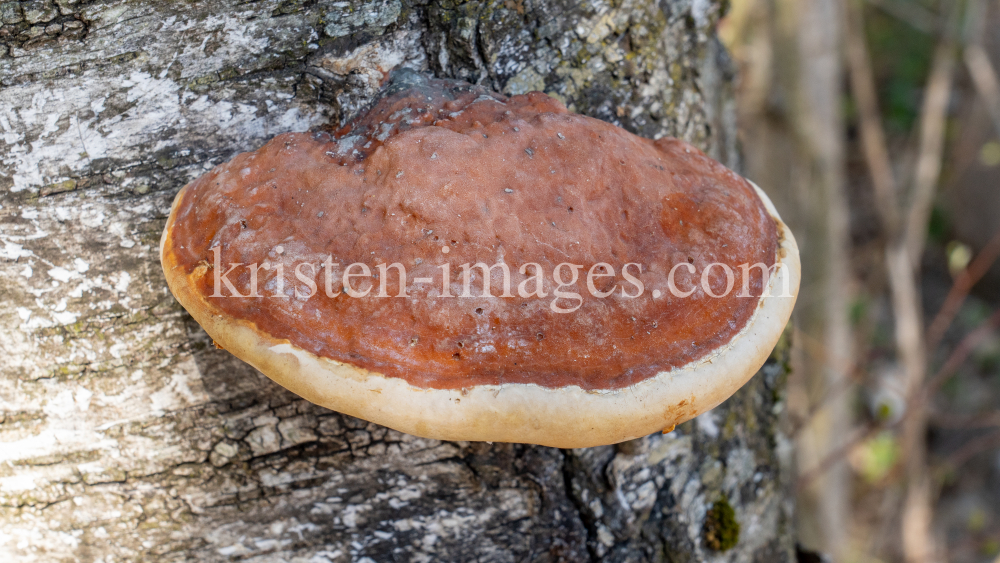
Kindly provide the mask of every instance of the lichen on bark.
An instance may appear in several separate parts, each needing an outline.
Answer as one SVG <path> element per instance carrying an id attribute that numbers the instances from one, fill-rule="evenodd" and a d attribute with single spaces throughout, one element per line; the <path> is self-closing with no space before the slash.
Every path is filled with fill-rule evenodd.
<path id="1" fill-rule="evenodd" d="M 39 0 L 0 3 L 0 485 L 0 559 L 12 561 L 222 561 L 240 558 L 258 561 L 507 561 L 660 560 L 791 561 L 786 437 L 780 426 L 785 372 L 781 361 L 770 362 L 733 400 L 672 432 L 610 447 L 565 451 L 524 445 L 449 443 L 420 439 L 321 409 L 299 399 L 217 348 L 168 294 L 157 259 L 159 236 L 173 195 L 185 183 L 238 152 L 255 148 L 277 133 L 346 120 L 364 107 L 390 67 L 401 65 L 482 83 L 510 94 L 540 87 L 582 113 L 613 122 L 645 136 L 677 135 L 696 143 L 731 166 L 737 166 L 730 97 L 732 72 L 712 33 L 718 3 L 686 0 L 564 1 L 560 0 L 331 2 L 325 0 L 160 2 L 149 0 Z M 702 531 L 707 512 L 720 494 L 729 499 L 744 533 L 737 547 L 720 555 L 707 550 Z"/>

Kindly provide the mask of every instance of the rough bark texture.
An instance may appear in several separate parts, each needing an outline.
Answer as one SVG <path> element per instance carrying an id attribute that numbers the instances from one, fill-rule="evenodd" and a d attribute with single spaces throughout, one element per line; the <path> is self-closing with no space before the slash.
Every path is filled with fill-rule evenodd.
<path id="1" fill-rule="evenodd" d="M 508 94 L 540 89 L 563 99 L 571 109 L 610 121 L 646 136 L 680 135 L 737 169 L 729 63 L 711 33 L 720 6 L 705 0 L 613 1 L 521 0 L 425 3 L 395 0 L 356 3 L 309 0 L 222 2 L 44 0 L 0 3 L 0 473 L 0 560 L 9 561 L 532 561 L 791 561 L 788 441 L 782 431 L 784 351 L 730 402 L 673 432 L 615 446 L 570 451 L 508 444 L 446 443 L 411 437 L 316 407 L 284 391 L 212 343 L 169 295 L 157 260 L 157 243 L 171 199 L 183 184 L 236 153 L 257 147 L 274 134 L 350 117 L 371 97 L 386 70 L 400 64 L 487 84 Z M 734 529 L 732 514 L 742 530 L 731 550 Z"/>

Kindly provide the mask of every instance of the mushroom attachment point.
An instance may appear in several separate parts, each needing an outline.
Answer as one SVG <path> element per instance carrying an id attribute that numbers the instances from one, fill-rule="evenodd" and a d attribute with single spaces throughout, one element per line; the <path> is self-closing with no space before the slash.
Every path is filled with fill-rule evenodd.
<path id="1" fill-rule="evenodd" d="M 668 429 L 718 405 L 742 386 L 763 364 L 789 321 L 801 272 L 795 240 L 762 190 L 688 144 L 674 138 L 644 139 L 608 123 L 569 112 L 559 101 L 538 92 L 508 97 L 468 84 L 399 70 L 367 112 L 342 127 L 279 135 L 256 151 L 240 154 L 184 187 L 176 196 L 161 241 L 161 262 L 171 291 L 215 342 L 293 392 L 317 404 L 408 433 L 437 439 L 520 442 L 559 447 L 582 447 L 620 442 Z"/>

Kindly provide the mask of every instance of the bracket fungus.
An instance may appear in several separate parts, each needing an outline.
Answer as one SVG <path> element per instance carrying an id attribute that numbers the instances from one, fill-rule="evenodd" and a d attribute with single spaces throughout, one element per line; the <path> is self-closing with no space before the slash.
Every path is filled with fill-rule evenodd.
<path id="1" fill-rule="evenodd" d="M 161 260 L 169 288 L 216 342 L 283 386 L 314 403 L 408 433 L 438 439 L 520 442 L 560 447 L 581 447 L 620 442 L 671 427 L 718 405 L 742 386 L 764 362 L 790 317 L 801 275 L 795 238 L 760 189 L 685 142 L 670 138 L 649 141 L 602 121 L 569 112 L 559 101 L 539 92 L 507 97 L 477 86 L 398 71 L 370 110 L 342 128 L 280 134 L 256 151 L 240 154 L 184 187 L 176 197 L 161 240 Z"/>

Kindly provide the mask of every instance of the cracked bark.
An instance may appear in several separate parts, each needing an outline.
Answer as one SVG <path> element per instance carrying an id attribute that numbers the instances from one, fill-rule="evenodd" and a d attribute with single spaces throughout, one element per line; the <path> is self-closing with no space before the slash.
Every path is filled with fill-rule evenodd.
<path id="1" fill-rule="evenodd" d="M 667 434 L 601 448 L 566 450 L 507 444 L 449 443 L 416 438 L 313 406 L 284 391 L 212 343 L 167 292 L 157 260 L 158 240 L 172 196 L 187 181 L 241 151 L 255 148 L 275 134 L 347 119 L 364 106 L 388 68 L 400 64 L 483 83 L 510 94 L 540 89 L 563 99 L 569 107 L 651 137 L 673 134 L 695 143 L 738 170 L 729 61 L 712 34 L 719 4 L 683 0 L 440 2 L 385 0 L 351 4 L 313 0 L 154 2 L 150 0 L 0 2 L 0 419 L 0 559 L 7 561 L 290 561 L 791 561 L 789 444 L 781 423 L 785 375 L 784 351 L 724 406 Z M 735 549 L 719 554 L 704 546 L 702 529 L 707 509 L 722 496 L 733 505 L 743 533 Z"/>

